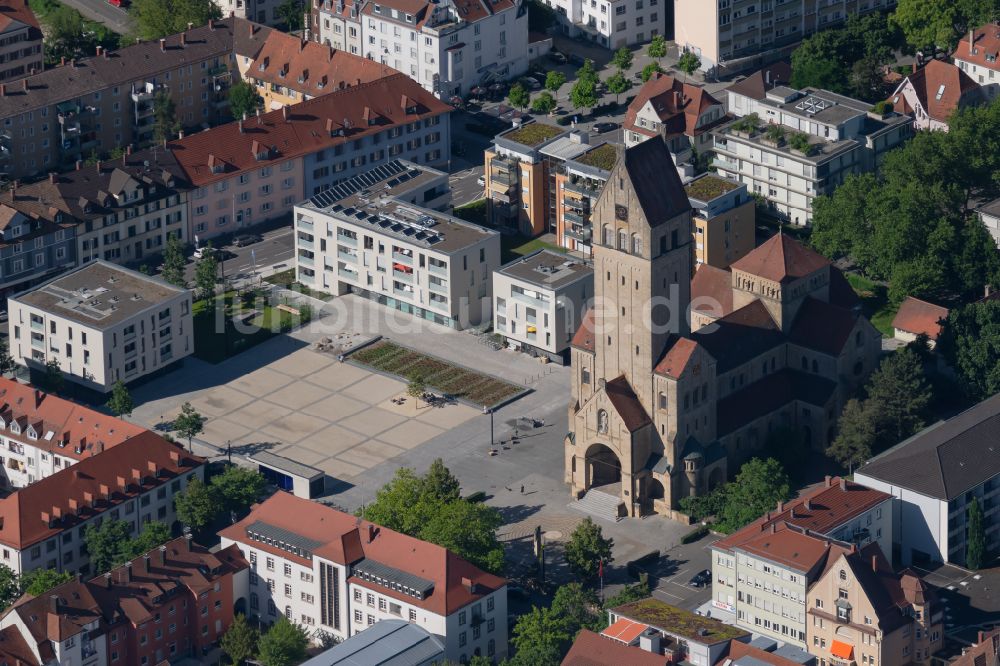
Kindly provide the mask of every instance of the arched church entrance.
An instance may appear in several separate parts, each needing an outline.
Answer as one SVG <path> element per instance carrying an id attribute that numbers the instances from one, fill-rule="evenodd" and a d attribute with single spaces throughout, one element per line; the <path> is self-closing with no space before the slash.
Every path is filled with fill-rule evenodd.
<path id="1" fill-rule="evenodd" d="M 603 444 L 594 444 L 588 450 L 586 456 L 587 464 L 590 470 L 590 487 L 599 487 L 621 483 L 621 464 L 615 452 L 609 447 Z"/>

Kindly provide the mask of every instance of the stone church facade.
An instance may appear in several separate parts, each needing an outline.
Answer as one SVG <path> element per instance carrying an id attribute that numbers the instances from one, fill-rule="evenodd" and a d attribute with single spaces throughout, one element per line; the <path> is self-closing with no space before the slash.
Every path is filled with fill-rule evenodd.
<path id="1" fill-rule="evenodd" d="M 674 515 L 681 497 L 703 494 L 733 475 L 744 461 L 760 453 L 772 432 L 792 432 L 804 448 L 822 449 L 827 445 L 845 398 L 875 368 L 881 344 L 879 332 L 860 314 L 853 291 L 829 261 L 780 233 L 725 270 L 703 265 L 692 280 L 691 209 L 679 178 L 662 139 L 654 139 L 624 150 L 593 210 L 594 304 L 574 337 L 571 351 L 573 372 L 565 455 L 565 479 L 577 499 L 593 488 L 619 496 L 619 516 Z"/>

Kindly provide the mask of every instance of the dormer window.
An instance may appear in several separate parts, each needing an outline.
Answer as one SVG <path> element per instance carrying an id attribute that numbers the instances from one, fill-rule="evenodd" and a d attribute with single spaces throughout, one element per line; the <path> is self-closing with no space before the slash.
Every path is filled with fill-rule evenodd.
<path id="1" fill-rule="evenodd" d="M 21 430 L 19 424 L 18 425 L 16 421 L 11 423 L 10 427 L 10 431 L 14 433 L 15 434 L 21 434 Z"/>
<path id="2" fill-rule="evenodd" d="M 374 12 L 378 14 L 381 14 L 382 10 L 381 11 L 381 7 L 379 4 L 375 4 L 374 7 Z"/>
<path id="3" fill-rule="evenodd" d="M 413 16 L 410 14 L 406 14 L 405 17 L 406 22 L 411 23 L 413 22 Z"/>
<path id="4" fill-rule="evenodd" d="M 27 437 L 32 440 L 37 440 L 37 434 L 35 430 L 31 427 L 29 426 L 26 432 Z"/>

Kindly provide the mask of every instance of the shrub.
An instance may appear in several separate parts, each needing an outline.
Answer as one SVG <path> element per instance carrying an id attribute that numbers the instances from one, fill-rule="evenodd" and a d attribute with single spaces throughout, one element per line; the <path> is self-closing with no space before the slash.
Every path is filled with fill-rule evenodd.
<path id="1" fill-rule="evenodd" d="M 697 541 L 709 533 L 709 527 L 701 525 L 684 535 L 681 539 L 681 544 L 688 544 Z"/>
<path id="2" fill-rule="evenodd" d="M 801 132 L 797 132 L 792 135 L 789 142 L 792 148 L 795 150 L 808 155 L 812 152 L 813 146 L 810 144 L 808 135 Z"/>
<path id="3" fill-rule="evenodd" d="M 883 100 L 878 102 L 873 106 L 872 111 L 877 114 L 882 115 L 892 112 L 894 108 L 892 103 L 886 100 Z"/>

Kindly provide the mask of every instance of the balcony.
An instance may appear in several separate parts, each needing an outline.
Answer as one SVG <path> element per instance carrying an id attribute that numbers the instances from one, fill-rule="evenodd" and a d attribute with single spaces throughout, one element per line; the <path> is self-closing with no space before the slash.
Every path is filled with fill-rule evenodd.
<path id="1" fill-rule="evenodd" d="M 347 245 L 351 247 L 357 247 L 357 238 L 344 235 L 338 232 L 336 236 L 338 242 Z"/>
<path id="2" fill-rule="evenodd" d="M 581 225 L 587 222 L 587 219 L 581 215 L 567 210 L 568 211 L 564 211 L 564 218 L 568 221 L 578 225 Z"/>
<path id="3" fill-rule="evenodd" d="M 516 173 L 510 172 L 502 172 L 492 171 L 490 174 L 490 182 L 491 186 L 495 184 L 507 187 L 508 188 L 518 182 L 518 177 Z"/>
<path id="4" fill-rule="evenodd" d="M 354 281 L 358 281 L 359 277 L 357 271 L 353 270 L 343 266 L 338 266 L 338 271 L 337 269 L 338 276 L 342 277 L 347 278 Z"/>
<path id="5" fill-rule="evenodd" d="M 592 229 L 588 227 L 571 227 L 565 229 L 564 234 L 581 242 L 590 243 L 592 239 Z"/>
<path id="6" fill-rule="evenodd" d="M 159 90 L 166 89 L 162 86 L 158 86 L 150 82 L 146 82 L 138 84 L 133 84 L 131 91 L 131 97 L 132 101 L 138 103 L 151 102 Z"/>
<path id="7" fill-rule="evenodd" d="M 297 226 L 301 229 L 312 232 L 314 228 L 314 224 L 310 218 L 304 215 L 300 215 L 297 222 Z"/>
<path id="8" fill-rule="evenodd" d="M 392 255 L 393 261 L 399 261 L 408 265 L 412 265 L 413 261 L 412 255 L 405 254 L 398 252 L 393 251 Z"/>
<path id="9" fill-rule="evenodd" d="M 569 179 L 563 183 L 563 188 L 568 191 L 577 193 L 589 197 L 598 196 L 600 189 L 600 185 L 582 179 L 575 182 Z"/>
<path id="10" fill-rule="evenodd" d="M 414 291 L 400 288 L 394 286 L 392 291 L 394 295 L 407 300 L 412 300 L 414 295 Z"/>
<path id="11" fill-rule="evenodd" d="M 520 292 L 512 291 L 511 295 L 513 299 L 524 303 L 533 307 L 544 308 L 548 308 L 548 303 L 539 298 L 532 297 Z"/>
<path id="12" fill-rule="evenodd" d="M 300 248 L 311 250 L 313 250 L 315 246 L 314 241 L 307 239 L 300 235 L 296 240 L 296 245 Z"/>
<path id="13" fill-rule="evenodd" d="M 32 319 L 29 327 L 33 330 L 44 331 L 44 321 L 37 321 Z"/>
<path id="14" fill-rule="evenodd" d="M 583 211 L 589 210 L 590 204 L 588 199 L 579 199 L 571 197 L 567 197 L 563 196 L 563 204 L 568 207 L 576 210 Z"/>
<path id="15" fill-rule="evenodd" d="M 428 270 L 432 273 L 443 275 L 447 275 L 448 271 L 447 265 L 437 264 L 433 262 L 428 262 Z"/>
<path id="16" fill-rule="evenodd" d="M 312 266 L 314 263 L 314 256 L 310 253 L 299 253 L 296 258 L 298 263 L 301 265 L 305 265 Z"/>
<path id="17" fill-rule="evenodd" d="M 399 280 L 408 284 L 412 284 L 414 279 L 413 273 L 399 270 L 394 268 L 392 272 L 394 279 Z"/>
<path id="18" fill-rule="evenodd" d="M 437 293 L 448 296 L 448 287 L 446 284 L 438 283 L 431 281 L 429 283 L 429 291 Z"/>
<path id="19" fill-rule="evenodd" d="M 337 253 L 337 257 L 342 260 L 353 264 L 357 263 L 358 255 L 339 249 L 338 249 Z"/>

